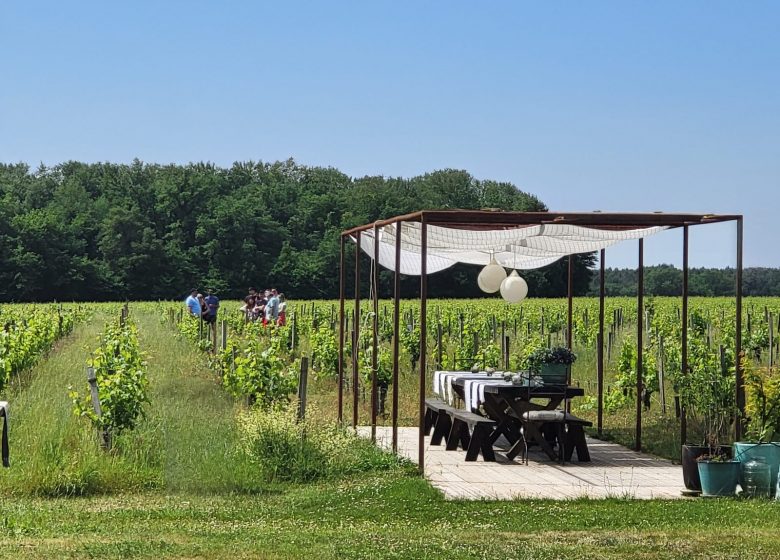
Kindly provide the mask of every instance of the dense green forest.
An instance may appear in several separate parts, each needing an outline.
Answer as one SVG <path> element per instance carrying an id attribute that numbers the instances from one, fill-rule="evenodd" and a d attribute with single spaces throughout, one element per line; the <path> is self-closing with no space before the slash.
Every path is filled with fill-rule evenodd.
<path id="1" fill-rule="evenodd" d="M 339 233 L 344 229 L 379 219 L 423 209 L 444 208 L 496 208 L 531 211 L 547 210 L 540 200 L 508 183 L 476 179 L 463 170 L 442 170 L 412 178 L 374 177 L 351 178 L 335 168 L 309 167 L 289 161 L 270 163 L 235 163 L 230 169 L 202 163 L 185 165 L 125 164 L 70 162 L 34 170 L 23 164 L 0 166 L 0 301 L 163 299 L 183 297 L 192 286 L 213 288 L 223 297 L 242 296 L 249 285 L 277 287 L 293 298 L 332 298 L 338 294 Z M 431 296 L 448 297 L 480 295 L 476 285 L 477 267 L 459 267 L 430 277 Z M 565 292 L 564 262 L 527 274 L 532 296 L 556 296 Z M 575 276 L 577 293 L 583 293 L 589 288 L 591 256 L 578 257 Z M 408 277 L 403 293 L 414 296 L 419 280 Z M 390 295 L 390 274 L 383 274 L 383 293 Z"/>
<path id="2" fill-rule="evenodd" d="M 339 234 L 343 229 L 420 209 L 463 208 L 499 208 L 507 210 L 545 211 L 544 202 L 509 183 L 475 179 L 466 171 L 446 169 L 411 178 L 385 177 L 350 177 L 336 169 L 301 165 L 291 160 L 271 163 L 242 162 L 225 169 L 211 164 L 167 165 L 146 164 L 136 160 L 131 164 L 69 162 L 33 170 L 25 164 L 0 164 L 0 301 L 167 299 L 184 297 L 191 287 L 212 288 L 223 297 L 241 297 L 249 285 L 278 288 L 293 298 L 333 298 L 338 292 Z M 482 295 L 475 282 L 479 267 L 459 266 L 430 277 L 429 290 L 431 297 L 472 297 Z M 566 294 L 566 259 L 543 269 L 525 272 L 531 297 L 554 297 Z M 691 272 L 692 295 L 727 295 L 733 293 L 734 270 L 699 270 Z M 679 295 L 681 271 L 664 267 L 648 267 L 645 278 L 647 294 Z M 751 295 L 780 295 L 780 271 L 772 269 L 746 269 L 745 293 Z M 575 294 L 597 293 L 593 255 L 581 255 L 575 261 Z M 636 271 L 608 270 L 606 291 L 611 295 L 630 295 L 636 292 Z M 417 278 L 404 278 L 404 296 L 415 297 L 419 284 Z M 382 273 L 382 295 L 391 295 L 391 273 Z M 349 245 L 347 265 L 352 267 L 355 246 Z M 363 266 L 366 289 L 369 266 Z"/>
<path id="3" fill-rule="evenodd" d="M 736 271 L 732 268 L 719 269 L 709 268 L 691 268 L 689 272 L 689 294 L 695 296 L 733 296 L 735 292 Z M 683 272 L 670 265 L 645 266 L 644 273 L 644 290 L 647 295 L 670 296 L 682 296 Z M 743 296 L 780 296 L 780 269 L 755 267 L 743 269 Z M 617 269 L 607 268 L 605 272 L 605 292 L 611 296 L 631 296 L 637 294 L 637 269 Z M 598 296 L 599 288 L 598 274 L 593 274 L 589 294 Z"/>

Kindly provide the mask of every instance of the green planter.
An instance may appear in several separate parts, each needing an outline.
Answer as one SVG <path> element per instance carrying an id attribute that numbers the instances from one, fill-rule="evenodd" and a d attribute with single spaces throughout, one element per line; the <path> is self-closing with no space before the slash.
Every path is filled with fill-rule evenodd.
<path id="1" fill-rule="evenodd" d="M 567 384 L 568 380 L 569 364 L 563 364 L 555 363 L 553 364 L 541 364 L 539 376 L 540 376 L 545 384 L 554 385 L 563 385 Z"/>
<path id="2" fill-rule="evenodd" d="M 703 496 L 734 496 L 739 479 L 741 468 L 741 464 L 736 461 L 715 462 L 705 461 L 700 461 L 698 466 Z"/>
<path id="3" fill-rule="evenodd" d="M 734 445 L 734 459 L 744 464 L 752 459 L 756 458 L 764 462 L 769 466 L 771 478 L 770 491 L 774 497 L 778 479 L 778 472 L 780 469 L 780 442 L 766 443 L 758 443 L 736 442 Z M 744 488 L 744 480 L 740 477 L 740 482 Z"/>
<path id="4" fill-rule="evenodd" d="M 682 445 L 681 462 L 684 484 L 687 490 L 695 492 L 701 492 L 701 485 L 698 467 L 698 458 L 703 455 L 708 453 L 712 450 L 707 446 L 687 445 Z M 730 458 L 732 457 L 732 448 L 729 446 L 718 446 L 716 452 Z"/>

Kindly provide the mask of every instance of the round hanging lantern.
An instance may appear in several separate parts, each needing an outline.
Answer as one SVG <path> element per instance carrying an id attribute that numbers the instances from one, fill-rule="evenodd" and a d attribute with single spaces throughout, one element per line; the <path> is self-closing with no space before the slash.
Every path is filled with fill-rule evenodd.
<path id="1" fill-rule="evenodd" d="M 494 293 L 499 290 L 503 282 L 507 277 L 506 270 L 500 265 L 496 261 L 492 256 L 490 262 L 490 263 L 484 267 L 478 276 L 477 282 L 480 289 L 487 293 Z"/>
<path id="2" fill-rule="evenodd" d="M 513 270 L 511 274 L 503 280 L 500 286 L 500 291 L 503 299 L 509 303 L 518 303 L 526 297 L 528 293 L 528 286 L 525 280 L 519 276 L 516 270 Z"/>

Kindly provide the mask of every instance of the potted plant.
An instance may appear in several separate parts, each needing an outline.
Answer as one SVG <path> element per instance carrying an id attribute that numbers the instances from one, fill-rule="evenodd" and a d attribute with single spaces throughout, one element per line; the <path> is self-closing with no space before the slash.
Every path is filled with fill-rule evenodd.
<path id="1" fill-rule="evenodd" d="M 700 433 L 700 440 L 693 439 L 682 443 L 681 458 L 683 479 L 686 489 L 693 494 L 699 494 L 702 490 L 698 459 L 703 456 L 712 457 L 731 457 L 731 446 L 721 444 L 728 435 L 728 431 L 736 413 L 734 402 L 735 382 L 728 363 L 721 365 L 720 360 L 707 349 L 706 345 L 698 345 L 693 341 L 690 345 L 689 362 L 692 366 L 690 370 L 676 379 L 674 383 L 691 428 L 689 434 Z"/>
<path id="2" fill-rule="evenodd" d="M 703 496 L 734 496 L 736 491 L 736 487 L 738 483 L 740 470 L 740 463 L 729 458 L 726 454 L 715 451 L 713 454 L 704 454 L 697 458 L 699 472 Z"/>
<path id="3" fill-rule="evenodd" d="M 745 410 L 747 417 L 745 433 L 746 441 L 735 442 L 735 458 L 745 464 L 751 460 L 756 459 L 767 464 L 771 475 L 770 487 L 773 495 L 776 488 L 780 466 L 780 443 L 776 439 L 780 433 L 780 372 L 772 368 L 756 367 L 750 359 L 744 357 L 742 364 L 745 394 Z"/>
<path id="4" fill-rule="evenodd" d="M 571 350 L 565 347 L 553 347 L 551 348 L 539 348 L 533 351 L 528 357 L 528 365 L 530 370 L 539 375 L 545 384 L 557 384 L 562 385 L 568 383 L 570 376 L 570 365 L 575 362 L 577 357 Z"/>
<path id="5" fill-rule="evenodd" d="M 731 459 L 728 453 L 720 444 L 721 440 L 729 431 L 731 423 L 735 415 L 735 408 L 732 395 L 722 395 L 721 389 L 728 384 L 725 380 L 731 376 L 713 379 L 710 384 L 714 387 L 710 396 L 715 397 L 723 396 L 723 398 L 711 401 L 711 408 L 704 413 L 705 427 L 705 442 L 707 446 L 707 452 L 697 458 L 697 466 L 700 479 L 702 495 L 707 496 L 731 496 L 735 494 L 740 474 L 740 462 Z"/>

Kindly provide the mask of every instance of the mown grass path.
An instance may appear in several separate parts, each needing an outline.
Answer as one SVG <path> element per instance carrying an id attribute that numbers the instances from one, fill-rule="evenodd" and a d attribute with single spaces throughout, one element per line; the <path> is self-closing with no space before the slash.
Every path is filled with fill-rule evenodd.
<path id="1" fill-rule="evenodd" d="M 141 440 L 154 442 L 151 451 L 161 473 L 161 484 L 167 491 L 228 492 L 250 492 L 261 488 L 254 469 L 243 454 L 237 452 L 237 433 L 234 422 L 236 403 L 219 385 L 215 373 L 207 367 L 206 356 L 177 334 L 173 327 L 161 320 L 162 314 L 140 313 L 132 315 L 139 327 L 141 348 L 147 355 L 151 403 L 147 417 L 139 426 L 137 437 Z"/>

